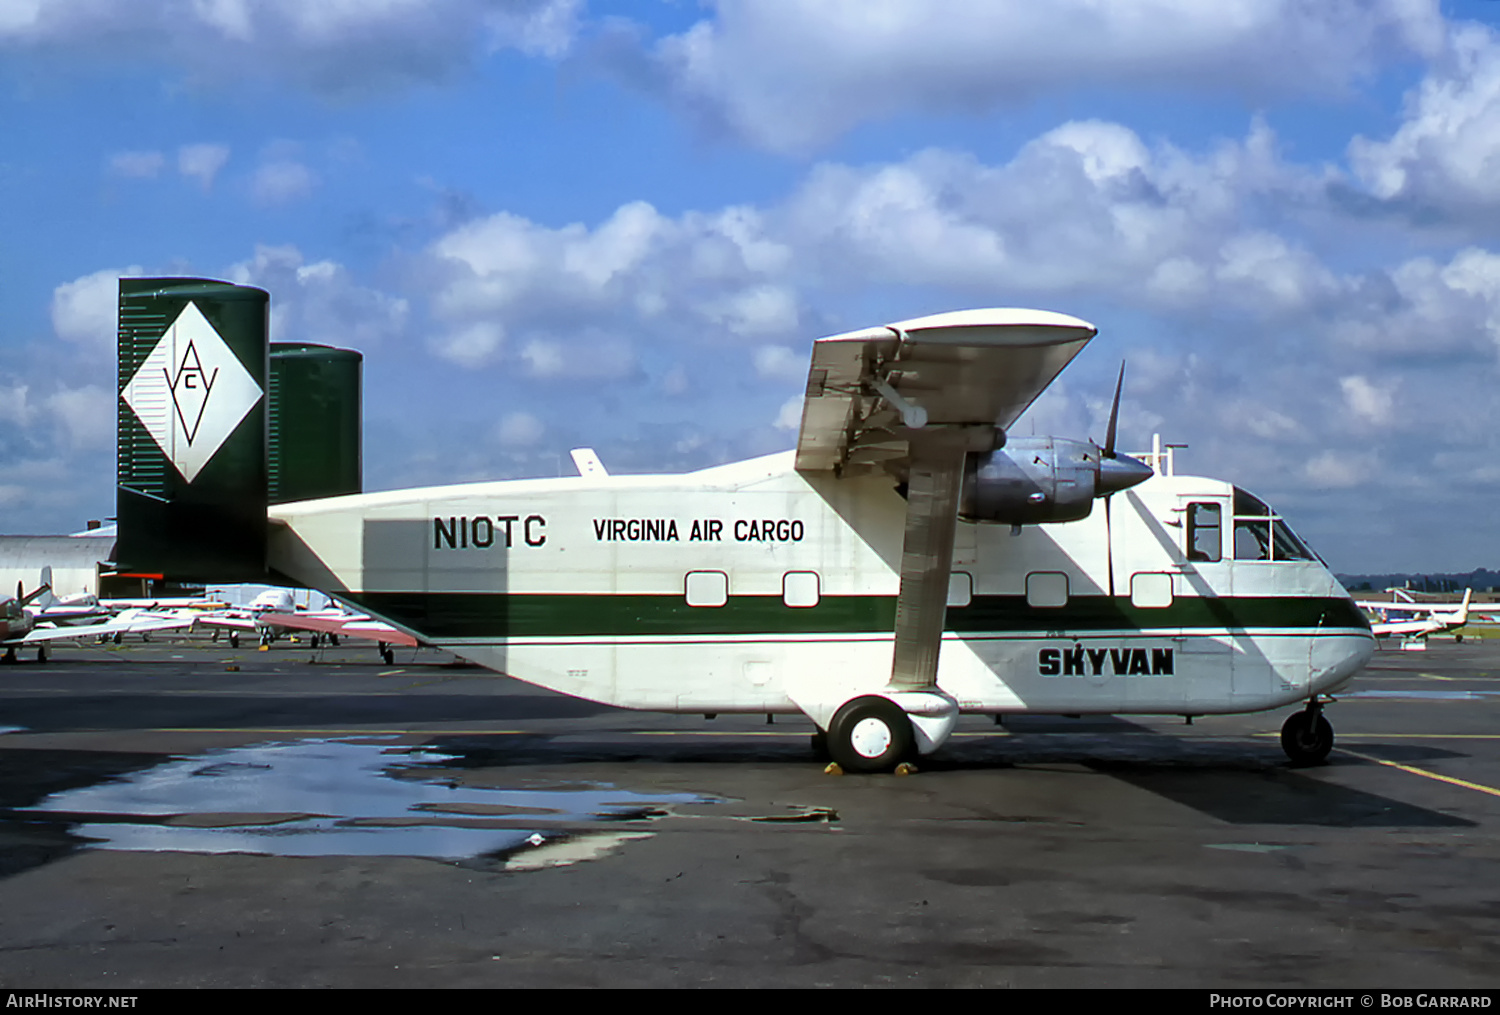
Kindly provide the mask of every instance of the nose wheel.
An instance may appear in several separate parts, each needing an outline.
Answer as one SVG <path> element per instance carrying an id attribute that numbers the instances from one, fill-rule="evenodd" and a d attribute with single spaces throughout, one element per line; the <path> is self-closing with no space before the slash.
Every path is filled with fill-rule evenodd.
<path id="1" fill-rule="evenodd" d="M 1290 716 L 1283 725 L 1281 732 L 1281 742 L 1284 752 L 1295 766 L 1309 766 L 1323 764 L 1332 750 L 1334 737 L 1331 725 L 1322 714 L 1322 702 L 1315 699 L 1309 701 L 1305 709 Z"/>

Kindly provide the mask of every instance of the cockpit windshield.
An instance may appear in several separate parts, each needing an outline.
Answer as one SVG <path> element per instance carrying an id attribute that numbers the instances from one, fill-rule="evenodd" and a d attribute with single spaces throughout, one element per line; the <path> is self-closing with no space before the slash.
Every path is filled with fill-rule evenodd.
<path id="1" fill-rule="evenodd" d="M 1288 524 L 1271 510 L 1267 504 L 1249 493 L 1236 487 L 1234 491 L 1233 509 L 1234 521 L 1234 556 L 1236 560 L 1263 561 L 1310 561 L 1319 559 L 1297 536 Z"/>

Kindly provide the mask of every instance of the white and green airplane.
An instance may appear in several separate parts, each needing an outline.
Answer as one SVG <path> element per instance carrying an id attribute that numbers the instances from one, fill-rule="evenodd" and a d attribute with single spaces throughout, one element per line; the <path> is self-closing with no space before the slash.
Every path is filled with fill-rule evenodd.
<path id="1" fill-rule="evenodd" d="M 119 562 L 187 578 L 292 582 L 318 589 L 421 640 L 521 680 L 613 706 L 681 713 L 806 714 L 827 751 L 844 770 L 887 771 L 940 748 L 961 714 L 1215 714 L 1255 712 L 1303 702 L 1283 726 L 1282 744 L 1295 763 L 1321 762 L 1333 745 L 1322 704 L 1365 665 L 1375 646 L 1368 621 L 1325 566 L 1268 505 L 1227 482 L 1160 470 L 1114 450 L 1118 387 L 1105 443 L 1008 435 L 1016 420 L 1096 333 L 1088 322 L 1047 310 L 985 309 L 941 314 L 816 340 L 796 450 L 677 476 L 610 476 L 591 453 L 576 454 L 581 476 L 479 483 L 266 504 L 265 292 L 204 279 L 121 279 Z"/>

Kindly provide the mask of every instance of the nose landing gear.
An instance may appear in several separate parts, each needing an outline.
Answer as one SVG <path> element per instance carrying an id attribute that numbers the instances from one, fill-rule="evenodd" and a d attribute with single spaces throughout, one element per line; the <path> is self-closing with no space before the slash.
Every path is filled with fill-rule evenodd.
<path id="1" fill-rule="evenodd" d="M 1304 710 L 1290 716 L 1283 725 L 1281 732 L 1281 746 L 1294 766 L 1312 766 L 1324 763 L 1333 748 L 1334 736 L 1331 725 L 1322 714 L 1323 702 L 1315 697 L 1309 700 Z"/>

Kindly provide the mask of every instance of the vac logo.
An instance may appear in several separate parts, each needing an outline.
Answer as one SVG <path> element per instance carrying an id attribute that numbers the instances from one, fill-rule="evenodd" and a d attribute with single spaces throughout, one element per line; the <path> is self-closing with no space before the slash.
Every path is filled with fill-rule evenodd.
<path id="1" fill-rule="evenodd" d="M 123 399 L 183 477 L 191 483 L 262 396 L 262 390 L 195 304 L 189 302 L 167 330 L 122 392 Z"/>

